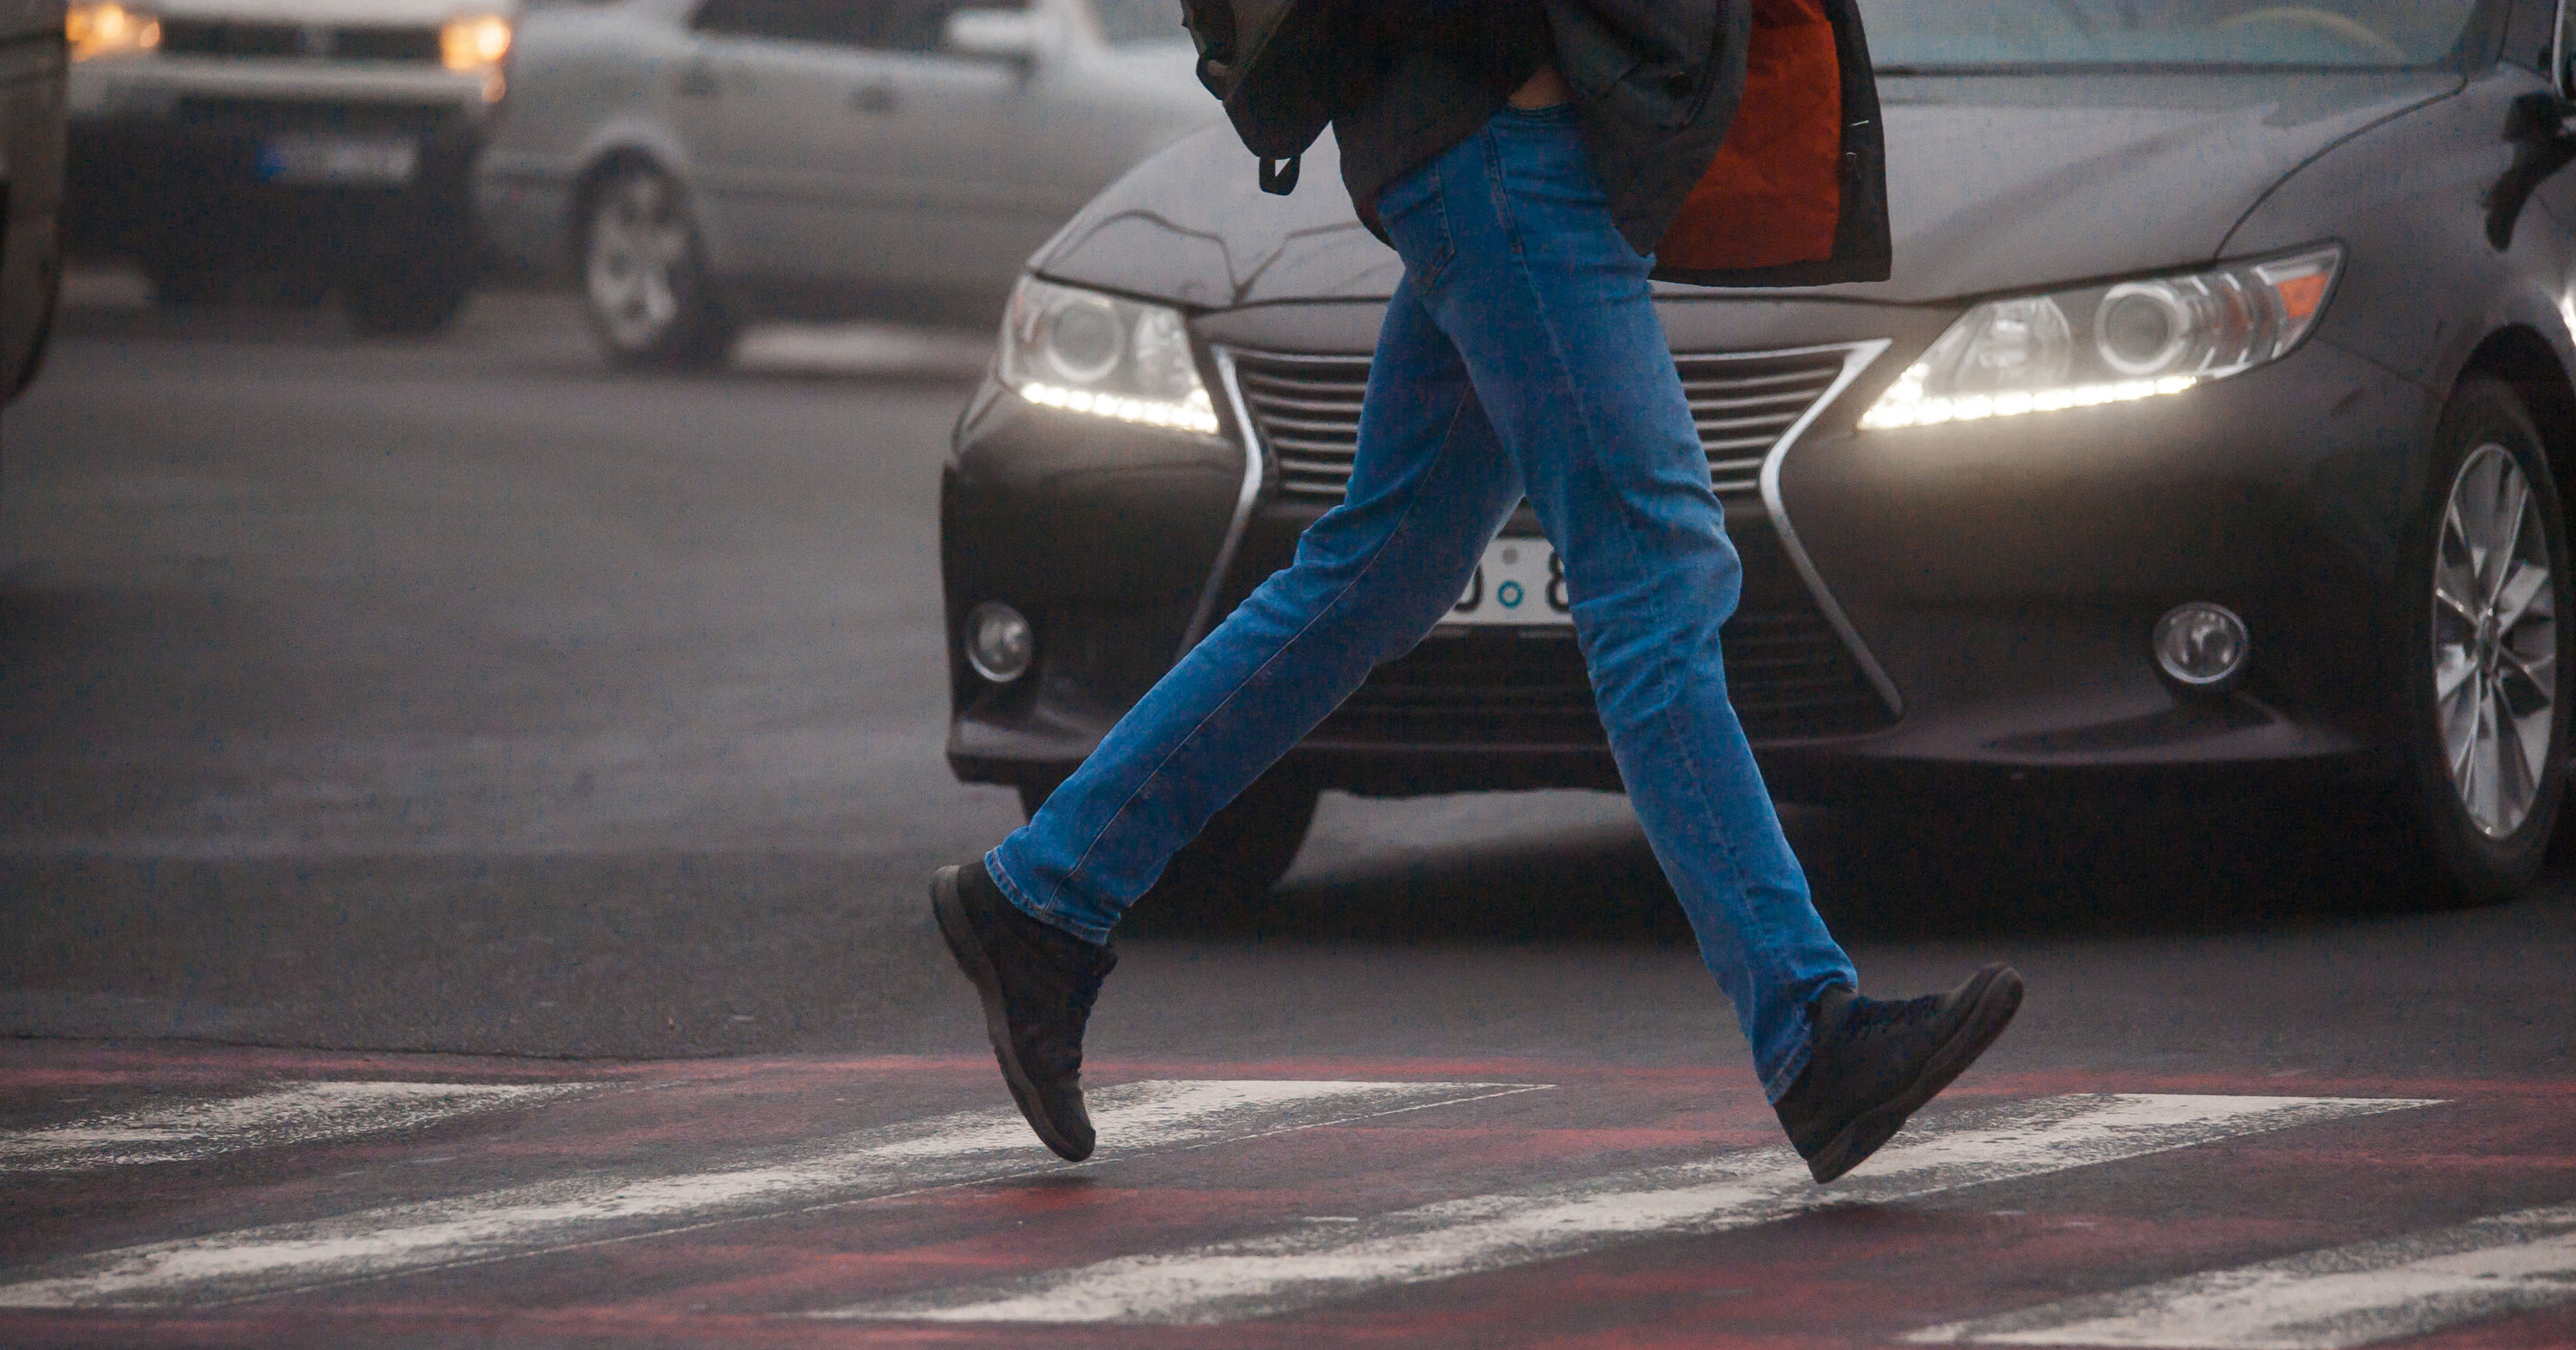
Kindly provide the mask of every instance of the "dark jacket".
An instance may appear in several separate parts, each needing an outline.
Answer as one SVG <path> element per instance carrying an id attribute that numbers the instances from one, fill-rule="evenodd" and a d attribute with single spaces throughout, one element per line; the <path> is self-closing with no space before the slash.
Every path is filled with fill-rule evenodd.
<path id="1" fill-rule="evenodd" d="M 1635 248 L 1657 255 L 1659 279 L 1723 286 L 1807 285 L 1886 279 L 1891 259 L 1880 109 L 1856 0 L 1546 0 L 1559 67 L 1581 104 L 1583 130 L 1621 232 Z"/>
<path id="2" fill-rule="evenodd" d="M 1656 277 L 1708 286 L 1817 286 L 1834 281 L 1887 281 L 1888 187 L 1876 81 L 1854 0 L 1181 0 L 1201 53 L 1200 73 L 1269 175 L 1273 160 L 1290 160 L 1335 120 L 1359 159 L 1344 168 L 1363 220 L 1383 185 L 1470 135 L 1528 70 L 1533 46 L 1548 46 L 1582 109 L 1582 127 L 1619 229 L 1638 251 L 1656 254 Z M 1408 33 L 1419 33 L 1423 49 L 1405 49 Z"/>
<path id="3" fill-rule="evenodd" d="M 1541 0 L 1557 66 L 1575 92 L 1586 139 L 1620 231 L 1639 252 L 1656 255 L 1658 278 L 1706 285 L 1781 286 L 1886 279 L 1891 261 L 1879 106 L 1856 0 Z M 1230 119 L 1264 164 L 1298 155 L 1329 119 L 1370 118 L 1368 81 L 1384 72 L 1356 36 L 1417 23 L 1427 38 L 1467 0 L 1183 0 L 1185 17 L 1201 48 L 1201 77 L 1226 103 Z M 1379 169 L 1422 162 L 1462 138 L 1477 123 L 1442 116 L 1417 97 L 1413 115 L 1385 119 L 1397 132 L 1372 131 L 1367 154 Z M 1463 78 L 1455 69 L 1432 73 L 1458 87 L 1479 118 L 1500 100 L 1493 69 Z M 1354 192 L 1364 217 L 1374 190 Z"/>
<path id="4" fill-rule="evenodd" d="M 1336 103 L 1332 119 L 1342 177 L 1361 220 L 1384 237 L 1374 213 L 1375 199 L 1386 188 L 1472 135 L 1503 106 L 1510 94 L 1555 57 L 1545 0 L 1474 0 L 1473 4 L 1419 0 L 1410 5 L 1359 6 L 1347 29 L 1352 68 L 1350 82 Z"/>

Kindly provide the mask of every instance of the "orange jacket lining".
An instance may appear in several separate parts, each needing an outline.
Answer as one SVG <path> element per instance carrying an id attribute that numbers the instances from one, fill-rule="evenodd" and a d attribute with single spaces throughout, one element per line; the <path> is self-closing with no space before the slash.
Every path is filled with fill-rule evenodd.
<path id="1" fill-rule="evenodd" d="M 1832 27 L 1819 0 L 1756 0 L 1742 103 L 1714 160 L 1686 199 L 1683 209 L 1657 249 L 1659 265 L 1686 270 L 1729 270 L 1831 260 L 1841 207 L 1841 110 L 1840 65 Z"/>

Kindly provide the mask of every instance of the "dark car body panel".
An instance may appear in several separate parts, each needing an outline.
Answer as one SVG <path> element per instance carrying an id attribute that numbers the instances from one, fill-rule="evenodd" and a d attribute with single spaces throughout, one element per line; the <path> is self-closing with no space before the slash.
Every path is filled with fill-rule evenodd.
<path id="1" fill-rule="evenodd" d="M 949 677 L 959 717 L 950 754 L 962 763 L 1070 768 L 1175 659 L 1217 556 L 1242 480 L 1243 450 L 1228 441 L 1149 434 L 1033 406 L 989 387 L 960 418 L 957 453 L 946 467 L 942 498 L 942 563 L 953 632 L 973 603 L 960 597 L 1008 597 L 1048 633 L 1047 659 L 1037 677 L 999 688 L 977 678 L 952 642 Z M 1003 782 L 1048 776 L 996 769 Z"/>
<path id="2" fill-rule="evenodd" d="M 1824 735 L 1745 715 L 1768 778 L 1785 795 L 1815 798 L 2037 777 L 2076 788 L 2287 777 L 2380 780 L 2398 763 L 2398 560 L 2422 512 L 2429 448 L 2449 392 L 2472 370 L 2511 380 L 2543 428 L 2562 484 L 2575 480 L 2576 172 L 2544 177 L 2515 215 L 2508 248 L 2487 242 L 2495 187 L 2515 165 L 2514 103 L 2549 91 L 2528 42 L 2551 8 L 2524 0 L 2505 59 L 2398 72 L 1890 78 L 1884 81 L 1897 270 L 1888 282 L 1769 293 L 1660 288 L 1658 304 L 1676 354 L 1868 349 L 1859 370 L 1775 450 L 1770 497 L 1720 491 L 1748 565 L 1747 607 L 1794 608 L 1800 573 L 1863 667 L 1885 674 L 1887 716 Z M 1102 613 L 1069 636 L 1096 647 L 1118 625 L 1133 638 L 1124 655 L 1080 657 L 1082 696 L 1025 680 L 1011 709 L 960 664 L 953 764 L 966 778 L 1041 784 L 1070 769 L 1189 640 L 1191 570 L 1210 582 L 1199 608 L 1221 615 L 1291 557 L 1297 533 L 1330 503 L 1291 492 L 1221 376 L 1224 353 L 1366 354 L 1400 267 L 1329 188 L 1329 143 L 1296 197 L 1260 198 L 1232 142 L 1208 135 L 1178 145 L 1093 202 L 1031 264 L 1047 278 L 1179 305 L 1189 312 L 1224 427 L 1218 439 L 1193 442 L 1027 407 L 989 386 L 961 428 L 949 510 L 958 519 L 1007 426 L 1125 466 L 1108 503 L 1027 493 L 978 532 L 1015 535 L 1009 569 L 952 559 L 951 606 L 1072 584 Z M 2176 396 L 1976 423 L 1862 432 L 1859 416 L 1952 321 L 1980 299 L 2331 244 L 2345 259 L 2316 330 L 2283 359 Z M 1388 667 L 1295 753 L 1327 785 L 1389 793 L 1548 785 L 1617 786 L 1598 727 L 1564 715 L 1570 640 L 1445 631 Z M 2224 695 L 2179 693 L 2158 675 L 2147 635 L 2160 613 L 2192 599 L 2221 602 L 2247 619 L 2256 651 L 2243 684 Z M 1478 672 L 1508 671 L 1437 724 L 1388 715 Z M 1229 507 L 1248 467 L 1254 492 L 1222 575 Z M 1098 571 L 1096 582 L 1038 580 L 1054 571 Z"/>
<path id="3" fill-rule="evenodd" d="M 2355 134 L 2460 90 L 2462 77 L 2446 70 L 2281 77 L 2241 75 L 1895 79 L 1885 89 L 1895 273 L 1889 281 L 1822 288 L 1822 295 L 1904 303 L 1944 302 L 1963 296 L 2171 266 L 2216 256 L 2251 206 L 2293 170 Z M 1095 200 L 1033 259 L 1033 270 L 1053 278 L 1204 309 L 1327 298 L 1386 299 L 1402 273 L 1393 253 L 1365 232 L 1336 183 L 1337 163 L 1329 137 L 1312 150 L 1304 187 L 1286 200 L 1257 192 L 1240 146 L 1218 127 L 1184 140 Z M 1676 283 L 1665 294 L 1705 294 Z"/>
<path id="4" fill-rule="evenodd" d="M 15 397 L 36 374 L 48 342 L 63 272 L 61 227 L 67 139 L 64 91 L 68 65 L 63 4 L 58 0 L 0 0 L 0 211 L 6 214 L 0 225 L 0 403 Z"/>

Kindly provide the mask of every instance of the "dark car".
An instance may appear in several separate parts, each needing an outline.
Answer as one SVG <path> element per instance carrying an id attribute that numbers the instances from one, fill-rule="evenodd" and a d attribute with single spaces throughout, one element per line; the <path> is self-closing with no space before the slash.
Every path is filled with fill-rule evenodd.
<path id="1" fill-rule="evenodd" d="M 1748 578 L 1724 637 L 1730 690 L 1776 792 L 1809 800 L 2019 783 L 2056 789 L 2299 783 L 2392 789 L 2450 898 L 2500 898 L 2528 883 L 2545 853 L 2564 793 L 2569 689 L 2568 531 L 2555 478 L 2576 473 L 2574 175 L 2554 0 L 1864 0 L 1884 104 L 1896 264 L 1889 282 L 1799 291 L 1664 290 L 1659 305 Z M 1298 533 L 1342 497 L 1376 326 L 1401 267 L 1355 220 L 1323 146 L 1292 199 L 1262 197 L 1243 149 L 1220 129 L 1175 146 L 1109 190 L 1036 257 L 1012 304 L 996 369 L 959 422 L 942 505 L 957 775 L 1042 797 L 1179 655 L 1289 556 Z M 1387 665 L 1185 853 L 1192 885 L 1266 886 L 1287 865 L 1320 788 L 1385 795 L 1617 783 L 1548 546 L 1525 509 L 1494 544 L 1453 622 Z"/>
<path id="2" fill-rule="evenodd" d="M 58 0 L 0 0 L 0 403 L 16 397 L 35 377 L 47 346 L 63 271 L 62 214 L 66 140 L 65 93 L 68 39 L 64 5 Z"/>

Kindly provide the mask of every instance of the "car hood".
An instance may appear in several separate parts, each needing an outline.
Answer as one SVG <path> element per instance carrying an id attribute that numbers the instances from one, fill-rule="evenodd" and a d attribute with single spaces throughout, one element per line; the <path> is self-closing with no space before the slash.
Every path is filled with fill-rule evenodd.
<path id="1" fill-rule="evenodd" d="M 2214 256 L 2242 216 L 2275 184 L 2339 140 L 2461 87 L 2450 71 L 2326 75 L 1896 78 L 1883 81 L 1895 265 L 1889 281 L 1829 288 L 1832 294 L 1896 302 L 1923 302 L 2188 263 Z M 1226 127 L 1194 135 L 1145 163 L 1090 204 L 1032 263 L 1039 272 L 1064 280 L 1207 308 L 1304 299 L 1384 299 L 1401 276 L 1399 262 L 1354 219 L 1329 137 L 1306 156 L 1303 185 L 1285 201 L 1258 192 L 1253 161 Z"/>
<path id="2" fill-rule="evenodd" d="M 195 19 L 220 19 L 311 24 L 382 25 L 433 25 L 461 14 L 494 13 L 515 14 L 522 6 L 514 0 L 151 0 L 148 9 L 162 16 Z"/>
<path id="3" fill-rule="evenodd" d="M 1214 118 L 1221 114 L 1221 106 L 1207 96 L 1197 77 L 1195 48 L 1187 43 L 1138 43 L 1109 47 L 1097 53 L 1093 59 L 1120 80 L 1155 86 L 1165 91 L 1185 89 L 1194 91 L 1204 100 L 1207 117 Z"/>

